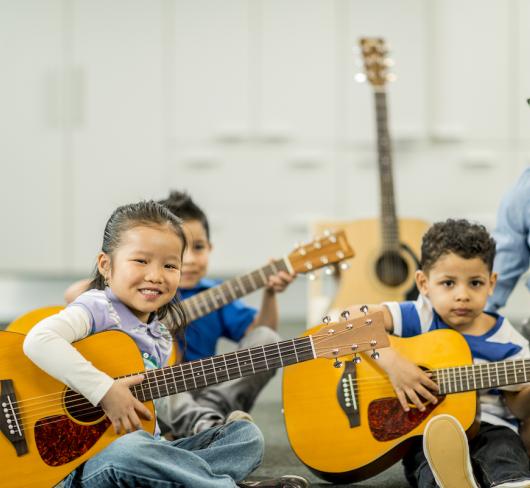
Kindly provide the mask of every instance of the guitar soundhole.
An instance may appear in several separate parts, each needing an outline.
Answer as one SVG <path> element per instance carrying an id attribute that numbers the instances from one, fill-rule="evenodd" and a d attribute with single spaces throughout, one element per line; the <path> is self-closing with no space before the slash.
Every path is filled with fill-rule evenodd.
<path id="1" fill-rule="evenodd" d="M 387 251 L 379 257 L 376 263 L 376 274 L 380 281 L 387 286 L 396 287 L 404 283 L 409 275 L 409 271 L 407 263 L 398 252 L 391 251 Z"/>
<path id="2" fill-rule="evenodd" d="M 95 407 L 87 400 L 79 394 L 71 390 L 67 390 L 64 400 L 64 405 L 71 417 L 81 423 L 92 423 L 100 419 L 105 415 L 103 411 L 100 407 Z"/>

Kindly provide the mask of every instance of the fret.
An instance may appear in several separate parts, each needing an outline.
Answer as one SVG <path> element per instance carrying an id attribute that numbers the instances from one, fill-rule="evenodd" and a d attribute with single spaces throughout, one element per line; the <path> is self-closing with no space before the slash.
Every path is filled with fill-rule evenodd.
<path id="1" fill-rule="evenodd" d="M 159 398 L 161 397 L 168 396 L 169 392 L 168 385 L 165 377 L 165 373 L 163 369 L 157 369 L 159 370 L 155 370 L 155 377 L 157 381 L 157 384 L 159 392 Z M 165 387 L 165 390 L 163 390 L 163 394 L 160 390 L 160 386 L 161 382 L 163 387 Z"/>
<path id="2" fill-rule="evenodd" d="M 526 367 L 526 361 L 523 360 L 521 361 L 523 365 L 524 381 L 527 382 Z"/>
<path id="3" fill-rule="evenodd" d="M 262 345 L 261 347 L 263 351 L 265 363 L 266 369 L 269 370 L 269 367 L 266 355 L 266 352 L 264 346 Z"/>
<path id="4" fill-rule="evenodd" d="M 462 372 L 462 367 L 458 367 L 458 373 L 460 381 L 460 391 L 464 391 L 463 383 Z"/>
<path id="5" fill-rule="evenodd" d="M 218 296 L 216 295 L 215 288 L 211 288 L 204 292 L 205 294 L 205 298 L 210 299 L 212 304 L 211 308 L 210 306 L 210 310 L 211 310 L 219 308 L 223 305 L 221 301 L 220 305 L 218 302 Z"/>
<path id="6" fill-rule="evenodd" d="M 218 379 L 215 365 L 213 356 L 212 358 L 211 356 L 210 360 L 212 364 L 212 368 L 214 375 L 216 384 L 217 383 L 219 383 L 219 379 Z"/>
<path id="7" fill-rule="evenodd" d="M 175 375 L 175 369 L 173 366 L 168 368 L 171 373 L 173 381 L 173 386 L 175 391 L 173 392 L 174 394 L 179 393 L 179 391 L 177 385 L 177 381 Z"/>
<path id="8" fill-rule="evenodd" d="M 227 376 L 228 379 L 232 379 L 230 377 L 230 375 L 226 361 L 225 355 L 222 355 L 222 356 L 224 363 Z"/>
<path id="9" fill-rule="evenodd" d="M 240 290 L 241 290 L 243 294 L 246 294 L 247 292 L 241 278 L 237 277 L 236 278 L 236 284 L 237 282 Z"/>
<path id="10" fill-rule="evenodd" d="M 145 379 L 146 379 L 149 390 L 149 396 L 150 398 L 154 398 L 153 390 L 152 388 L 150 375 L 148 370 L 145 374 Z M 129 374 L 128 376 L 130 376 Z"/>
<path id="11" fill-rule="evenodd" d="M 205 372 L 204 367 L 202 360 L 202 358 L 201 357 L 198 361 L 201 368 L 203 381 L 204 381 L 204 386 L 208 386 L 208 384 L 207 377 Z"/>
<path id="12" fill-rule="evenodd" d="M 446 392 L 447 394 L 447 386 L 445 383 L 445 370 L 442 368 L 441 367 L 438 371 L 440 375 L 439 382 L 441 391 L 445 394 Z"/>
<path id="13" fill-rule="evenodd" d="M 217 356 L 212 359 L 217 360 L 218 365 L 216 367 L 217 373 L 219 374 L 220 380 L 221 382 L 227 380 L 225 379 L 230 379 L 228 372 L 226 369 L 226 362 L 224 358 L 224 356 Z"/>
<path id="14" fill-rule="evenodd" d="M 271 274 L 277 274 L 279 272 L 277 268 L 276 267 L 276 261 L 275 263 L 274 261 L 270 263 L 269 266 L 270 267 L 272 272 Z"/>
<path id="15" fill-rule="evenodd" d="M 249 374 L 254 374 L 255 373 L 254 366 L 252 362 L 250 352 L 247 350 L 242 350 L 237 352 L 240 358 L 240 370 L 242 365 L 243 369 L 241 370 L 243 371 L 242 376 L 248 373 Z"/>
<path id="16" fill-rule="evenodd" d="M 252 272 L 250 275 L 256 284 L 256 289 L 265 286 L 267 282 L 265 276 L 260 273 L 261 269 Z"/>
<path id="17" fill-rule="evenodd" d="M 468 391 L 471 390 L 469 380 L 469 375 L 468 366 L 465 366 L 466 376 L 467 385 L 467 389 Z"/>
<path id="18" fill-rule="evenodd" d="M 506 362 L 503 364 L 504 368 L 505 379 L 506 383 L 504 384 L 508 385 L 509 383 L 507 372 L 507 369 L 508 363 Z"/>
<path id="19" fill-rule="evenodd" d="M 184 310 L 185 314 L 187 318 L 190 322 L 196 319 L 197 316 L 194 313 L 192 305 L 193 305 L 193 301 L 190 299 L 186 299 L 181 302 L 181 304 Z"/>
<path id="20" fill-rule="evenodd" d="M 276 345 L 278 350 L 280 362 L 282 367 L 284 366 L 282 355 L 282 353 L 280 349 L 279 343 L 276 343 Z"/>
<path id="21" fill-rule="evenodd" d="M 229 280 L 225 282 L 225 285 L 227 289 L 232 296 L 232 299 L 235 300 L 239 297 L 238 296 L 235 292 L 232 286 L 232 280 Z"/>
<path id="22" fill-rule="evenodd" d="M 243 283 L 246 290 L 246 293 L 249 293 L 249 291 L 253 291 L 256 289 L 251 280 L 250 279 L 249 275 L 245 275 L 241 277 L 242 284 Z"/>
<path id="23" fill-rule="evenodd" d="M 265 274 L 263 269 L 262 268 L 258 270 L 258 271 L 263 281 L 265 287 L 266 283 L 267 285 L 268 280 L 267 276 Z"/>
<path id="24" fill-rule="evenodd" d="M 299 362 L 299 358 L 297 352 L 296 343 L 294 338 L 292 339 L 291 340 L 293 344 L 294 351 L 296 360 L 296 362 Z"/>
<path id="25" fill-rule="evenodd" d="M 190 320 L 195 320 L 195 318 L 200 316 L 202 315 L 200 309 L 201 308 L 198 308 L 197 298 L 199 295 L 196 296 L 188 299 L 183 302 L 183 303 L 187 304 L 188 302 L 190 305 L 190 309 L 193 310 L 193 316 Z"/>
<path id="26" fill-rule="evenodd" d="M 197 385 L 192 368 L 191 363 L 183 363 L 181 366 L 182 371 L 183 375 L 184 384 L 185 384 L 187 390 L 197 389 Z M 191 387 L 188 386 L 188 378 L 185 376 L 190 376 L 189 372 L 190 374 L 191 372 L 191 378 L 193 381 L 193 386 Z M 188 372 L 187 373 L 185 368 L 187 368 Z"/>
<path id="27" fill-rule="evenodd" d="M 499 363 L 493 363 L 495 364 L 494 369 L 495 367 L 495 375 L 497 376 L 496 381 L 497 379 L 497 386 L 499 386 L 501 382 L 500 378 L 499 377 Z M 489 375 L 490 366 L 488 363 L 488 377 Z M 493 382 L 495 383 L 495 378 L 493 378 Z"/>
<path id="28" fill-rule="evenodd" d="M 448 386 L 449 390 L 448 391 L 449 393 L 453 393 L 453 381 L 451 377 L 451 375 L 453 371 L 452 369 L 446 369 L 447 373 L 448 381 Z"/>
<path id="29" fill-rule="evenodd" d="M 251 289 L 254 290 L 258 288 L 253 278 L 252 273 L 250 273 L 245 276 L 250 284 Z"/>
<path id="30" fill-rule="evenodd" d="M 244 376 L 243 375 L 239 361 L 239 357 L 237 351 L 234 356 L 236 360 L 236 362 L 239 372 L 240 377 Z"/>

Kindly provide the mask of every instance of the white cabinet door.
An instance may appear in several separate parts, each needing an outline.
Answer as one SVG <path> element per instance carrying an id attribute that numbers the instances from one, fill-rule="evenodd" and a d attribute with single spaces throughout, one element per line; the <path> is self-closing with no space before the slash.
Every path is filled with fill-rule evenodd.
<path id="1" fill-rule="evenodd" d="M 72 150 L 72 185 L 66 190 L 69 194 L 72 232 L 70 244 L 75 251 L 72 262 L 74 268 L 86 272 L 93 265 L 102 240 L 104 225 L 113 210 L 119 205 L 149 197 L 163 198 L 163 168 L 167 147 L 166 128 L 170 109 L 168 103 L 170 88 L 166 82 L 171 65 L 167 52 L 166 3 L 162 1 L 126 0 L 77 0 L 70 3 L 72 53 L 73 87 L 77 103 L 72 119 L 74 131 Z"/>
<path id="2" fill-rule="evenodd" d="M 258 139 L 270 144 L 289 142 L 294 143 L 328 144 L 336 139 L 337 76 L 337 46 L 336 27 L 337 17 L 335 3 L 327 0 L 271 0 L 260 3 L 258 33 L 260 37 L 257 54 L 258 68 L 254 89 L 256 111 L 258 115 Z"/>
<path id="3" fill-rule="evenodd" d="M 63 236 L 65 217 L 63 213 L 64 153 L 64 100 L 62 96 L 64 83 L 64 71 L 62 61 L 62 2 L 58 0 L 29 0 L 22 2 L 3 0 L 0 4 L 0 62 L 3 67 L 0 84 L 0 165 L 1 169 L 0 218 L 2 225 L 2 234 L 0 247 L 0 269 L 31 273 L 60 271 L 63 267 L 65 255 Z"/>
<path id="4" fill-rule="evenodd" d="M 249 74 L 252 46 L 250 42 L 249 23 L 250 2 L 243 0 L 176 0 L 174 13 L 173 52 L 176 63 L 172 81 L 175 93 L 171 107 L 174 111 L 174 135 L 177 145 L 193 150 L 198 146 L 220 143 L 248 140 L 251 121 L 249 109 Z"/>
<path id="5" fill-rule="evenodd" d="M 510 10 L 514 3 L 503 0 L 437 0 L 431 3 L 434 26 L 433 48 L 430 63 L 432 67 L 431 80 L 433 85 L 432 96 L 432 134 L 435 139 L 444 142 L 467 140 L 492 141 L 502 141 L 512 137 L 510 123 L 512 116 L 511 94 L 514 74 L 511 65 L 514 47 L 510 30 Z"/>

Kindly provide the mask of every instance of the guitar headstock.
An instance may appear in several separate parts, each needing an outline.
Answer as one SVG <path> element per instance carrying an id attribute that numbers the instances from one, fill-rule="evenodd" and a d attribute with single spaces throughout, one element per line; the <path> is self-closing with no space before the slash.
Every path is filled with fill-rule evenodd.
<path id="1" fill-rule="evenodd" d="M 375 87 L 383 87 L 389 81 L 393 81 L 396 77 L 391 73 L 389 71 L 389 67 L 392 66 L 392 61 L 388 57 L 388 50 L 383 38 L 360 38 L 360 47 L 364 63 L 365 75 L 369 82 Z"/>
<path id="2" fill-rule="evenodd" d="M 374 350 L 390 346 L 388 335 L 384 326 L 383 312 L 366 313 L 364 316 L 349 319 L 349 314 L 345 311 L 342 316 L 346 319 L 335 322 L 330 322 L 326 320 L 319 330 L 315 333 L 311 334 L 316 357 L 330 358 L 336 359 L 342 356 L 347 356 L 354 355 L 355 363 L 361 360 L 356 355 L 360 352 L 371 350 L 373 359 L 378 359 L 378 353 Z"/>
<path id="3" fill-rule="evenodd" d="M 326 232 L 323 237 L 315 239 L 309 243 L 298 246 L 295 250 L 288 255 L 289 262 L 295 272 L 300 273 L 311 272 L 320 268 L 334 264 L 353 257 L 354 253 L 346 237 L 344 230 L 340 230 L 336 232 Z"/>

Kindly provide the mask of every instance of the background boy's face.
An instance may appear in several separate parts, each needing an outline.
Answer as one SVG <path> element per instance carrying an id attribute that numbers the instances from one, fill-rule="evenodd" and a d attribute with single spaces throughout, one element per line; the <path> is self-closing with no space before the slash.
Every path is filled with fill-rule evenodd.
<path id="1" fill-rule="evenodd" d="M 184 253 L 182 271 L 180 283 L 180 288 L 192 288 L 205 276 L 208 270 L 208 265 L 209 257 L 212 247 L 208 239 L 205 228 L 201 222 L 197 220 L 184 221 L 183 227 L 188 243 L 188 245 Z"/>
<path id="2" fill-rule="evenodd" d="M 445 323 L 457 329 L 473 325 L 474 321 L 483 311 L 489 295 L 493 292 L 496 281 L 496 273 L 490 273 L 485 262 L 479 258 L 465 259 L 453 253 L 449 253 L 439 258 L 427 273 L 418 270 L 416 277 L 417 286 L 421 293 L 429 298 L 435 310 Z"/>

